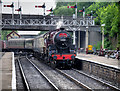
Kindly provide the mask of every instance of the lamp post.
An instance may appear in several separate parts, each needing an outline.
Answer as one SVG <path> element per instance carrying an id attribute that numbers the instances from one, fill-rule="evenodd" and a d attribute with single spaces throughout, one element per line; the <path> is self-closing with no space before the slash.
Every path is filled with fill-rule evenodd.
<path id="1" fill-rule="evenodd" d="M 73 45 L 77 46 L 76 45 L 76 34 L 75 34 L 77 29 L 75 28 L 73 28 Z M 77 15 L 77 2 L 76 2 L 75 15 L 73 15 L 74 23 L 73 25 L 76 25 Z"/>
<path id="2" fill-rule="evenodd" d="M 76 45 L 76 38 L 75 31 L 76 33 L 76 28 L 73 28 L 73 45 Z"/>
<path id="3" fill-rule="evenodd" d="M 91 21 L 93 17 L 93 11 L 91 11 Z"/>
<path id="4" fill-rule="evenodd" d="M 81 45 L 80 40 L 80 27 L 78 30 L 78 48 L 80 48 L 80 43 Z"/>
<path id="5" fill-rule="evenodd" d="M 86 26 L 86 51 L 88 47 L 88 26 Z"/>
<path id="6" fill-rule="evenodd" d="M 104 28 L 105 24 L 103 24 L 101 25 L 102 29 L 102 48 L 104 48 Z"/>

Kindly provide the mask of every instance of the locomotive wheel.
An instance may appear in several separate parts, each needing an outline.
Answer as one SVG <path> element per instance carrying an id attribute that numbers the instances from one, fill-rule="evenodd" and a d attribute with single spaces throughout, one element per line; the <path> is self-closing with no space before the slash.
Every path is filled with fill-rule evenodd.
<path id="1" fill-rule="evenodd" d="M 56 61 L 52 61 L 51 60 L 50 65 L 52 68 L 56 68 Z"/>

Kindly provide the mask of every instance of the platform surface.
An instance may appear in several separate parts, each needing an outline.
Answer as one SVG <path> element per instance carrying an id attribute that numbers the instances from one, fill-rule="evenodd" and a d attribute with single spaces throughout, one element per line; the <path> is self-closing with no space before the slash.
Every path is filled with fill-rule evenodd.
<path id="1" fill-rule="evenodd" d="M 107 66 L 109 66 L 115 68 L 120 69 L 120 60 L 109 58 L 101 56 L 91 54 L 79 53 L 78 53 L 76 58 L 83 60 L 87 60 L 88 61 L 93 62 Z"/>
<path id="2" fill-rule="evenodd" d="M 0 89 L 7 89 L 11 90 L 12 88 L 12 70 L 13 72 L 12 65 L 13 53 L 11 52 L 7 52 L 1 57 L 0 61 L 0 65 L 1 63 L 0 68 L 0 85 L 1 85 Z"/>

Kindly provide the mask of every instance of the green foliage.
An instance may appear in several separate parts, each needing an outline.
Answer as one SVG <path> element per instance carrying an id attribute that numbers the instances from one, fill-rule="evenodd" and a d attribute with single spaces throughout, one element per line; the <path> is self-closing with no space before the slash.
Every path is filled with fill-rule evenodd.
<path id="1" fill-rule="evenodd" d="M 102 46 L 102 42 L 100 40 L 99 43 L 98 41 L 96 45 L 93 45 L 93 48 L 94 46 L 96 50 L 100 50 L 101 46 Z"/>
<path id="2" fill-rule="evenodd" d="M 111 41 L 110 43 L 109 39 L 105 38 L 104 43 L 105 41 L 104 47 L 108 49 L 111 49 Z"/>
<path id="3" fill-rule="evenodd" d="M 58 16 L 64 15 L 71 16 L 69 15 L 74 13 L 74 12 L 72 8 L 67 8 L 67 6 L 63 6 L 59 7 L 56 11 L 53 12 Z"/>
<path id="4" fill-rule="evenodd" d="M 67 6 L 73 6 L 77 3 L 73 2 L 58 2 L 55 9 L 54 10 L 54 14 L 58 16 L 59 14 L 59 16 L 62 15 L 67 16 L 71 16 L 75 13 L 75 9 L 73 8 L 67 8 Z M 84 6 L 86 8 L 87 8 L 92 4 L 94 3 L 92 2 L 78 2 L 77 4 L 77 8 L 78 10 L 82 10 Z M 82 13 L 79 13 L 77 14 L 82 16 Z"/>
<path id="5" fill-rule="evenodd" d="M 5 31 L 1 31 L 1 40 L 7 40 L 7 35 L 13 31 L 8 30 L 10 31 L 3 30 Z"/>
<path id="6" fill-rule="evenodd" d="M 120 20 L 119 17 L 120 16 L 118 7 L 116 3 L 108 3 L 108 5 L 104 4 L 107 6 L 102 6 L 102 7 L 100 6 L 104 3 L 99 3 L 98 7 L 99 7 L 97 11 L 96 12 L 96 16 L 97 14 L 96 20 L 95 18 L 96 23 L 102 25 L 100 24 L 105 24 L 104 31 L 105 37 L 105 41 L 104 39 L 105 43 L 105 48 L 110 49 L 114 49 L 112 44 L 113 44 L 114 41 L 110 40 L 113 38 L 118 38 L 118 42 L 117 40 L 116 43 L 117 45 L 117 41 L 119 45 L 119 36 L 116 35 L 119 33 L 119 25 L 118 25 Z M 100 18 L 100 22 L 99 20 Z"/>
<path id="7" fill-rule="evenodd" d="M 48 31 L 42 31 L 37 35 L 41 35 L 47 32 Z"/>

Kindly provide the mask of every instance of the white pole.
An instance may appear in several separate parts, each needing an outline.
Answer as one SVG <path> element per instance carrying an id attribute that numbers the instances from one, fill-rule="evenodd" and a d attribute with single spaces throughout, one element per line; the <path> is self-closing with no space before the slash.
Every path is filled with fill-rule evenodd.
<path id="1" fill-rule="evenodd" d="M 12 23 L 14 26 L 14 3 L 12 2 L 13 5 L 12 10 Z"/>
<path id="2" fill-rule="evenodd" d="M 88 48 L 88 25 L 86 28 L 86 48 Z"/>
<path id="3" fill-rule="evenodd" d="M 104 28 L 103 26 L 102 35 L 102 47 L 104 50 Z"/>
<path id="4" fill-rule="evenodd" d="M 83 18 L 85 18 L 85 7 L 83 7 L 84 11 L 83 12 Z"/>
<path id="5" fill-rule="evenodd" d="M 76 6 L 75 10 L 76 20 L 77 18 L 77 3 L 76 1 Z"/>
<path id="6" fill-rule="evenodd" d="M 18 1 L 18 10 L 19 8 L 19 0 Z M 19 10 L 18 13 L 19 15 Z"/>
<path id="7" fill-rule="evenodd" d="M 21 11 L 20 12 L 20 24 L 21 26 L 22 14 L 22 7 L 20 6 Z"/>
<path id="8" fill-rule="evenodd" d="M 91 11 L 91 21 L 92 19 L 93 15 L 92 17 L 93 11 Z"/>
<path id="9" fill-rule="evenodd" d="M 102 48 L 104 48 L 104 28 L 105 24 L 100 25 L 102 26 Z"/>
<path id="10" fill-rule="evenodd" d="M 80 48 L 80 31 L 78 31 L 78 48 Z"/>
<path id="11" fill-rule="evenodd" d="M 75 30 L 73 30 L 73 45 L 76 45 L 75 38 Z"/>
<path id="12" fill-rule="evenodd" d="M 76 45 L 76 38 L 75 31 L 76 33 L 76 28 L 74 28 L 73 31 L 73 45 Z M 77 3 L 76 1 L 75 13 L 75 18 L 77 21 Z"/>
<path id="13" fill-rule="evenodd" d="M 44 17 L 45 15 L 45 7 L 44 9 Z"/>
<path id="14" fill-rule="evenodd" d="M 44 2 L 44 12 L 43 16 L 45 16 L 45 7 L 46 7 Z"/>

